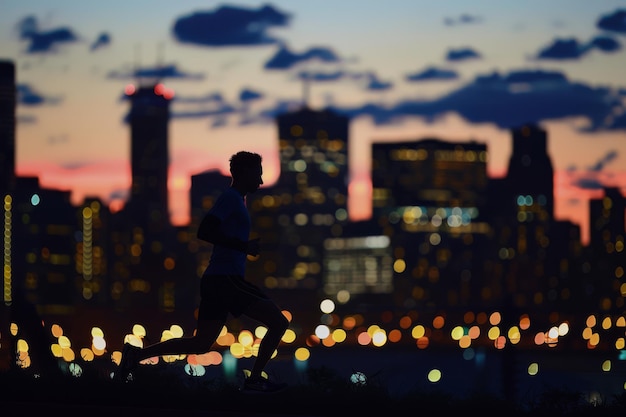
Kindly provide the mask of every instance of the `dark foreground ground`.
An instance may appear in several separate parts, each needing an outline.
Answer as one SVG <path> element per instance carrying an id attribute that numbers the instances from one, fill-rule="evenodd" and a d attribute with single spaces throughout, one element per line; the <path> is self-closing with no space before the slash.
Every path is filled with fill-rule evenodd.
<path id="1" fill-rule="evenodd" d="M 307 370 L 305 380 L 281 392 L 270 394 L 244 394 L 239 389 L 240 381 L 226 381 L 222 378 L 172 378 L 165 367 L 156 366 L 137 370 L 132 382 L 116 383 L 101 375 L 83 375 L 79 378 L 64 374 L 37 378 L 19 371 L 0 372 L 0 416 L 25 416 L 46 415 L 104 417 L 143 416 L 157 417 L 164 416 L 208 416 L 223 417 L 246 416 L 268 417 L 319 416 L 459 416 L 480 413 L 486 416 L 598 416 L 609 417 L 626 415 L 626 393 L 606 399 L 602 404 L 593 405 L 584 399 L 581 393 L 559 389 L 547 390 L 536 397 L 521 404 L 491 394 L 478 392 L 459 398 L 436 390 L 415 390 L 393 395 L 381 384 L 371 381 L 366 385 L 355 385 L 338 376 L 330 369 L 322 367 Z"/>

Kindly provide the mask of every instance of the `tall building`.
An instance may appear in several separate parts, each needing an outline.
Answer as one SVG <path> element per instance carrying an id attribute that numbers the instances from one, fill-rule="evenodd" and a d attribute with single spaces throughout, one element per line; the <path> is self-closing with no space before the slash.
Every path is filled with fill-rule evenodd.
<path id="1" fill-rule="evenodd" d="M 494 202 L 491 214 L 494 235 L 492 255 L 500 267 L 488 272 L 499 277 L 506 296 L 503 303 L 513 314 L 521 309 L 531 308 L 535 311 L 550 311 L 568 295 L 566 274 L 554 259 L 570 250 L 569 232 L 564 233 L 568 225 L 557 225 L 554 220 L 554 172 L 550 156 L 547 151 L 548 139 L 547 131 L 536 125 L 524 125 L 511 129 L 512 149 L 507 174 L 499 187 L 492 189 L 500 192 L 489 196 Z"/>
<path id="2" fill-rule="evenodd" d="M 455 207 L 468 211 L 468 215 L 476 216 L 483 211 L 486 204 L 486 191 L 488 182 L 486 169 L 487 159 L 486 145 L 473 142 L 464 143 L 444 141 L 436 139 L 425 139 L 417 141 L 389 143 L 373 143 L 372 148 L 372 168 L 373 210 L 380 214 L 380 210 L 392 207 L 415 206 L 451 209 Z"/>
<path id="3" fill-rule="evenodd" d="M 14 62 L 8 61 L 0 60 L 0 195 L 4 196 L 5 193 L 13 188 L 15 173 L 15 136 L 16 92 L 15 69 Z"/>
<path id="4" fill-rule="evenodd" d="M 132 179 L 132 184 L 128 206 L 133 210 L 139 210 L 143 212 L 137 219 L 148 219 L 151 223 L 156 221 L 164 223 L 169 222 L 168 203 L 168 188 L 169 148 L 168 139 L 169 107 L 171 98 L 166 95 L 166 90 L 163 84 L 158 83 L 154 85 L 140 86 L 129 95 L 131 107 L 128 119 L 130 124 L 131 138 L 130 150 Z"/>
<path id="5" fill-rule="evenodd" d="M 626 231 L 625 222 L 626 199 L 618 188 L 614 187 L 606 187 L 604 190 L 604 196 L 596 199 L 591 199 L 589 203 L 590 237 L 590 245 L 597 250 L 610 253 L 614 251 L 616 245 L 623 247 Z"/>
<path id="6" fill-rule="evenodd" d="M 13 197 L 9 194 L 14 188 L 15 168 L 15 116 L 16 98 L 15 67 L 13 62 L 1 60 L 0 65 L 0 195 L 2 207 L 2 236 L 3 298 L 3 303 L 10 304 L 12 297 L 12 271 L 14 254 L 13 243 L 13 232 L 14 212 L 12 204 Z"/>
<path id="7" fill-rule="evenodd" d="M 305 107 L 300 110 L 279 115 L 276 120 L 278 126 L 280 162 L 280 176 L 273 186 L 263 188 L 248 197 L 248 207 L 252 215 L 253 231 L 261 236 L 264 250 L 262 256 L 250 265 L 249 269 L 251 277 L 259 277 L 259 284 L 268 288 L 293 290 L 300 289 L 310 291 L 322 289 L 324 239 L 341 236 L 343 227 L 348 221 L 347 205 L 348 177 L 348 118 L 328 110 L 313 110 Z"/>
<path id="8" fill-rule="evenodd" d="M 516 213 L 525 213 L 526 222 L 538 221 L 542 222 L 551 221 L 554 217 L 554 172 L 551 160 L 547 152 L 547 145 L 548 139 L 546 130 L 534 125 L 525 125 L 518 128 L 512 129 L 512 153 L 509 160 L 507 179 L 510 190 L 514 190 L 515 194 L 510 197 L 510 206 L 517 208 Z"/>
<path id="9" fill-rule="evenodd" d="M 169 161 L 168 140 L 169 108 L 173 92 L 160 83 L 152 83 L 148 85 L 126 86 L 126 92 L 130 101 L 130 109 L 127 120 L 130 126 L 130 151 L 132 182 L 129 198 L 123 209 L 112 216 L 112 258 L 110 267 L 111 281 L 110 293 L 114 306 L 120 309 L 135 307 L 156 308 L 165 311 L 173 311 L 176 303 L 176 279 L 186 279 L 187 275 L 177 276 L 177 270 L 185 264 L 177 262 L 181 255 L 177 244 L 175 228 L 171 225 L 168 209 L 168 177 Z"/>
<path id="10" fill-rule="evenodd" d="M 486 145 L 475 142 L 453 142 L 429 138 L 422 140 L 372 143 L 372 188 L 373 222 L 381 227 L 381 233 L 389 238 L 393 260 L 394 304 L 405 308 L 433 312 L 445 309 L 449 313 L 466 309 L 479 302 L 488 306 L 497 296 L 497 287 L 489 277 L 482 274 L 484 252 L 475 249 L 485 247 L 490 229 L 483 214 L 487 201 L 488 180 L 486 167 L 488 158 Z"/>

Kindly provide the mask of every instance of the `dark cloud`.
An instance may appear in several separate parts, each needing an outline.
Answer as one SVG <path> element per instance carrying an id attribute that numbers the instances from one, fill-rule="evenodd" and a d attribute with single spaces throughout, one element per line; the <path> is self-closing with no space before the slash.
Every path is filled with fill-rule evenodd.
<path id="1" fill-rule="evenodd" d="M 340 61 L 340 58 L 336 55 L 332 49 L 321 47 L 313 47 L 300 54 L 294 53 L 284 46 L 281 47 L 274 56 L 269 59 L 264 65 L 264 69 L 275 69 L 286 70 L 302 62 L 313 61 L 320 61 L 326 63 L 335 63 Z"/>
<path id="2" fill-rule="evenodd" d="M 102 47 L 109 45 L 111 43 L 111 39 L 110 34 L 102 32 L 97 38 L 91 45 L 90 47 L 90 51 L 94 51 Z"/>
<path id="3" fill-rule="evenodd" d="M 574 185 L 582 189 L 596 190 L 605 188 L 604 187 L 604 186 L 601 182 L 601 181 L 595 178 L 583 177 L 585 178 L 579 178 L 574 181 Z"/>
<path id="4" fill-rule="evenodd" d="M 472 15 L 466 14 L 461 14 L 460 16 L 454 17 L 448 17 L 444 18 L 444 24 L 448 26 L 453 26 L 467 24 L 472 24 L 481 22 L 482 20 L 480 17 Z"/>
<path id="5" fill-rule="evenodd" d="M 590 41 L 590 46 L 599 49 L 604 52 L 613 52 L 617 51 L 621 49 L 621 45 L 618 41 L 613 38 L 606 36 L 598 36 L 594 38 Z"/>
<path id="6" fill-rule="evenodd" d="M 502 128 L 509 128 L 528 123 L 538 123 L 544 120 L 572 117 L 586 117 L 590 122 L 589 130 L 615 129 L 619 126 L 606 124 L 607 116 L 621 105 L 621 98 L 614 92 L 605 88 L 594 88 L 584 84 L 571 82 L 562 73 L 554 71 L 530 70 L 520 70 L 504 75 L 497 73 L 476 77 L 474 81 L 440 98 L 428 101 L 414 100 L 406 100 L 389 107 L 384 107 L 377 104 L 366 104 L 359 107 L 347 108 L 333 108 L 338 112 L 353 117 L 368 115 L 378 124 L 393 123 L 397 118 L 407 116 L 422 116 L 429 120 L 433 120 L 449 112 L 457 113 L 472 123 L 492 123 Z"/>
<path id="7" fill-rule="evenodd" d="M 126 70 L 120 71 L 114 70 L 108 73 L 107 77 L 113 79 L 127 79 L 148 78 L 163 79 L 170 78 L 181 79 L 202 80 L 205 76 L 202 74 L 192 74 L 179 70 L 175 64 L 170 65 L 140 68 L 132 70 Z"/>
<path id="8" fill-rule="evenodd" d="M 452 70 L 442 69 L 434 67 L 430 67 L 418 72 L 406 75 L 406 80 L 410 82 L 418 82 L 436 80 L 453 80 L 458 78 L 458 73 Z"/>
<path id="9" fill-rule="evenodd" d="M 60 98 L 47 97 L 43 95 L 36 91 L 33 87 L 28 84 L 17 84 L 16 88 L 17 92 L 17 104 L 20 105 L 33 107 L 38 106 L 51 104 L 50 105 L 58 104 L 61 100 Z"/>
<path id="10" fill-rule="evenodd" d="M 249 89 L 246 89 L 242 90 L 239 96 L 239 100 L 243 102 L 245 102 L 255 100 L 263 97 L 263 94 L 257 91 L 256 91 Z"/>
<path id="11" fill-rule="evenodd" d="M 244 8 L 233 6 L 222 6 L 212 11 L 200 11 L 178 18 L 175 22 L 172 29 L 174 38 L 180 42 L 203 46 L 215 47 L 232 46 L 253 46 L 278 43 L 279 41 L 267 33 L 272 26 L 287 26 L 290 16 L 269 5 L 265 5 L 257 9 Z"/>
<path id="12" fill-rule="evenodd" d="M 78 38 L 70 28 L 62 27 L 45 31 L 39 30 L 36 17 L 32 16 L 27 16 L 17 23 L 17 28 L 21 39 L 29 42 L 26 53 L 45 53 L 56 52 L 56 45 L 62 43 L 76 42 Z"/>
<path id="13" fill-rule="evenodd" d="M 600 29 L 615 32 L 622 33 L 626 33 L 626 9 L 621 9 L 600 17 L 595 25 Z"/>
<path id="14" fill-rule="evenodd" d="M 580 43 L 576 38 L 560 39 L 555 39 L 551 45 L 541 50 L 537 55 L 537 59 L 567 60 L 568 59 L 578 59 L 582 57 L 592 50 L 597 49 L 607 53 L 614 52 L 621 49 L 621 44 L 615 39 L 605 36 L 597 36 L 587 43 Z"/>
<path id="15" fill-rule="evenodd" d="M 467 47 L 463 47 L 465 48 L 453 49 L 449 50 L 446 55 L 446 61 L 461 61 L 469 59 L 474 59 L 481 58 L 480 54 L 471 48 Z"/>
<path id="16" fill-rule="evenodd" d="M 394 86 L 392 82 L 385 81 L 381 81 L 375 73 L 370 72 L 365 75 L 367 80 L 366 86 L 365 87 L 367 90 L 378 91 L 391 89 Z"/>

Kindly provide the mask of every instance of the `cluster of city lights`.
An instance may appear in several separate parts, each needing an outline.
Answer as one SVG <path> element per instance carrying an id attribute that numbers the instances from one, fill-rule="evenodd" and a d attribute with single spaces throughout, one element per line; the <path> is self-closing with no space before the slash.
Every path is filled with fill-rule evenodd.
<path id="1" fill-rule="evenodd" d="M 295 347 L 298 336 L 292 328 L 287 329 L 282 338 L 282 342 L 295 348 L 293 352 L 294 362 L 306 365 L 313 348 L 320 345 L 327 348 L 353 341 L 358 345 L 378 348 L 400 342 L 408 333 L 418 349 L 427 349 L 435 339 L 440 343 L 443 339 L 433 337 L 434 332 L 442 332 L 446 326 L 446 318 L 442 315 L 434 316 L 430 326 L 417 322 L 407 315 L 399 319 L 398 328 L 388 329 L 376 324 L 365 325 L 363 316 L 350 315 L 340 319 L 335 312 L 335 303 L 327 298 L 320 303 L 321 323 L 315 327 L 314 333 L 305 338 L 303 346 Z M 185 361 L 184 370 L 187 375 L 200 377 L 206 374 L 206 368 L 210 366 L 221 366 L 236 370 L 236 360 L 256 356 L 261 341 L 268 329 L 260 325 L 252 330 L 244 329 L 235 332 L 224 326 L 216 342 L 218 348 L 204 354 L 170 355 L 145 359 L 140 362 L 144 365 L 155 365 L 161 360 L 166 363 Z M 475 357 L 474 345 L 487 343 L 496 349 L 502 349 L 508 344 L 519 345 L 525 332 L 530 334 L 531 320 L 527 314 L 522 315 L 517 324 L 502 328 L 502 317 L 499 312 L 474 314 L 468 311 L 463 318 L 464 324 L 450 325 L 449 338 L 463 350 L 463 357 L 469 361 Z M 614 341 L 614 348 L 620 353 L 626 346 L 624 334 L 626 319 L 621 316 L 614 319 L 606 317 L 599 321 L 595 315 L 588 315 L 582 335 L 589 350 L 594 349 L 599 345 L 602 331 L 620 328 L 622 334 Z M 81 376 L 83 371 L 76 358 L 70 339 L 59 325 L 53 324 L 50 329 L 57 342 L 50 345 L 54 356 L 67 362 L 72 376 Z M 570 323 L 563 322 L 544 331 L 537 331 L 532 337 L 532 344 L 537 347 L 543 345 L 553 349 L 560 341 L 571 333 Z M 92 341 L 91 346 L 80 349 L 80 358 L 84 362 L 90 362 L 99 357 L 104 357 L 108 352 L 103 330 L 94 326 L 91 331 Z M 124 342 L 143 349 L 146 331 L 143 325 L 135 324 L 131 332 L 124 337 Z M 18 337 L 17 344 L 19 366 L 27 369 L 30 365 L 29 346 L 26 340 Z M 184 337 L 184 330 L 178 325 L 174 325 L 162 331 L 160 341 Z M 432 384 L 442 380 L 442 371 L 433 367 L 428 373 L 427 378 Z M 366 383 L 367 377 L 358 371 L 351 375 L 350 380 L 357 385 Z M 533 362 L 527 366 L 528 375 L 533 376 L 539 374 L 539 363 Z M 122 353 L 117 350 L 110 353 L 111 361 L 119 365 Z M 606 359 L 600 367 L 604 373 L 612 370 L 612 360 Z M 10 327 L 11 334 L 16 337 L 20 333 L 17 324 L 12 323 Z M 290 312 L 282 311 L 291 323 L 292 317 Z M 277 356 L 278 351 L 274 351 L 273 358 Z"/>

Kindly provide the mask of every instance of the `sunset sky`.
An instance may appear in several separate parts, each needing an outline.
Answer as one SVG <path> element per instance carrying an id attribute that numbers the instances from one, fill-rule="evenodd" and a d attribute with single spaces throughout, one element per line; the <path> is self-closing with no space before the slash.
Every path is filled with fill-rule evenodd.
<path id="1" fill-rule="evenodd" d="M 527 122 L 538 123 L 549 131 L 549 151 L 555 171 L 556 217 L 580 224 L 585 241 L 588 235 L 588 198 L 601 196 L 602 186 L 619 186 L 626 195 L 626 5 L 623 0 L 431 1 L 412 0 L 374 1 L 369 0 L 240 2 L 135 0 L 98 2 L 71 0 L 0 0 L 0 58 L 15 61 L 18 87 L 17 128 L 17 175 L 38 175 L 43 186 L 71 190 L 73 203 L 79 204 L 85 196 L 99 196 L 114 205 L 124 201 L 130 185 L 130 131 L 124 120 L 130 103 L 123 99 L 125 86 L 138 80 L 160 79 L 174 94 L 169 132 L 171 165 L 170 185 L 172 218 L 175 224 L 185 224 L 188 215 L 190 176 L 214 167 L 226 173 L 228 156 L 242 148 L 263 154 L 266 184 L 270 185 L 278 176 L 278 139 L 273 116 L 303 103 L 305 79 L 309 85 L 307 102 L 313 109 L 331 108 L 350 117 L 350 214 L 354 220 L 369 216 L 370 144 L 377 141 L 415 140 L 430 137 L 453 141 L 476 141 L 488 145 L 490 177 L 501 177 L 506 170 L 511 148 L 510 128 Z"/>

